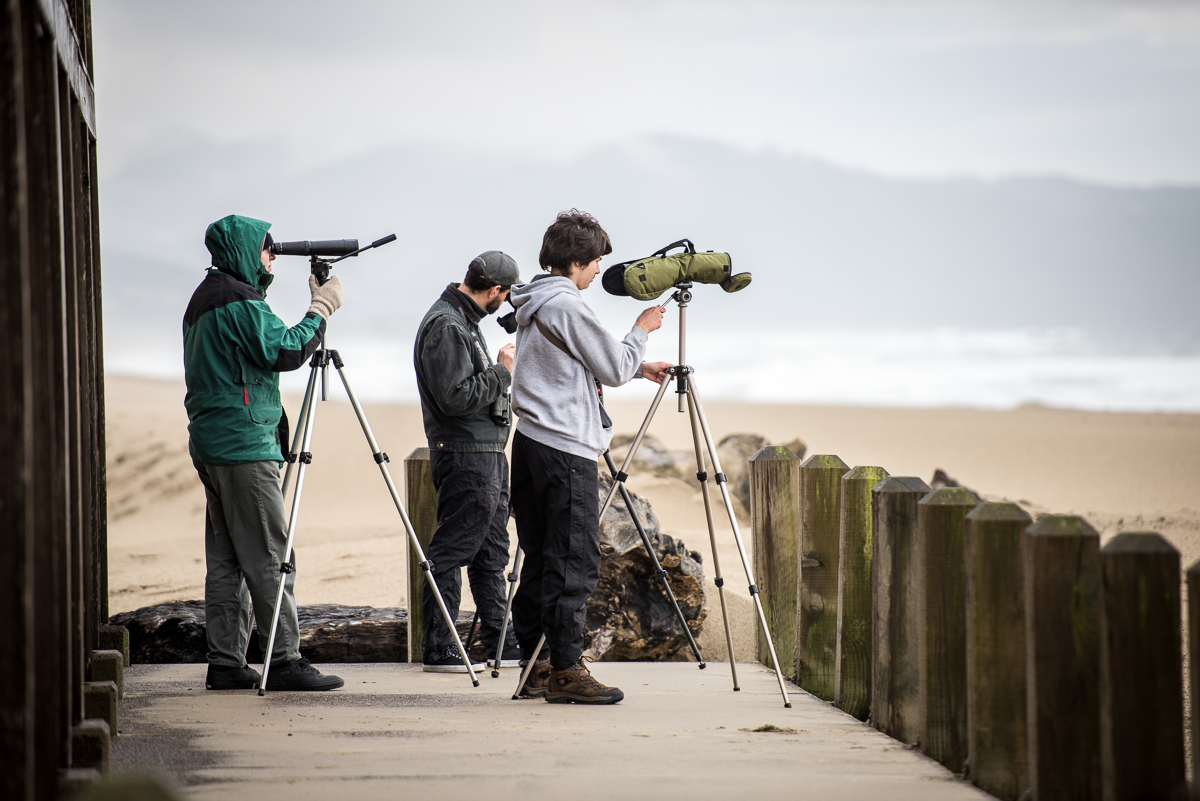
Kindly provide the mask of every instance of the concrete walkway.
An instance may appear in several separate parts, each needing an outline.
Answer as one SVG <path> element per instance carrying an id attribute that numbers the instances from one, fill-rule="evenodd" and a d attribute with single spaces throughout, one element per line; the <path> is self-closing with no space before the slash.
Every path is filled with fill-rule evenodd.
<path id="1" fill-rule="evenodd" d="M 794 708 L 784 709 L 773 673 L 755 664 L 738 665 L 742 692 L 732 692 L 728 664 L 712 662 L 703 672 L 693 663 L 605 663 L 592 666 L 600 681 L 623 688 L 626 700 L 612 707 L 552 705 L 539 700 L 511 701 L 518 671 L 505 669 L 497 680 L 482 672 L 478 689 L 463 675 L 424 674 L 419 665 L 391 664 L 321 666 L 347 680 L 344 690 L 306 694 L 204 691 L 204 665 L 134 666 L 126 670 L 119 736 L 113 743 L 113 771 L 140 770 L 169 775 L 193 799 L 346 801 L 383 798 L 619 800 L 666 799 L 988 799 L 985 794 L 918 753 L 789 685 Z M 754 732 L 762 726 L 780 727 L 784 732 Z"/>

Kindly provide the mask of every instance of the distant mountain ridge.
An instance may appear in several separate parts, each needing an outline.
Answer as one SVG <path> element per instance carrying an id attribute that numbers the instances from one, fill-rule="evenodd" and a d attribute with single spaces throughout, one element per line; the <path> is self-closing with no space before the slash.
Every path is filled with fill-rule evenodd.
<path id="1" fill-rule="evenodd" d="M 336 318 L 338 331 L 408 341 L 422 313 L 448 281 L 460 279 L 471 256 L 497 247 L 516 256 L 526 279 L 536 274 L 541 233 L 560 209 L 576 207 L 595 213 L 615 240 L 613 260 L 638 257 L 685 235 L 703 249 L 729 251 L 737 268 L 751 270 L 755 281 L 745 292 L 727 297 L 714 287 L 698 291 L 692 319 L 713 331 L 816 329 L 1079 328 L 1110 342 L 1152 342 L 1177 350 L 1200 351 L 1200 187 L 1124 188 L 1097 186 L 1056 178 L 922 180 L 887 178 L 803 157 L 741 150 L 705 140 L 658 136 L 597 149 L 569 162 L 516 158 L 428 145 L 400 145 L 319 168 L 291 171 L 285 157 L 264 146 L 190 142 L 166 147 L 101 183 L 101 233 L 108 348 L 140 348 L 150 337 L 176 339 L 183 308 L 208 261 L 202 236 L 206 224 L 232 211 L 271 220 L 276 240 L 357 237 L 365 241 L 395 231 L 400 241 L 339 267 L 347 286 L 347 306 Z M 270 301 L 285 318 L 308 306 L 301 259 L 279 259 Z M 605 296 L 598 286 L 586 296 L 607 320 L 633 319 L 635 303 Z"/>

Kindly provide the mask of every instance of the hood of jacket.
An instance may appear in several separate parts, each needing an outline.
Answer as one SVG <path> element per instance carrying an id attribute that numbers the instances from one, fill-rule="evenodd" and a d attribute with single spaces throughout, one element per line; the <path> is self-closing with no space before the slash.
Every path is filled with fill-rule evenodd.
<path id="1" fill-rule="evenodd" d="M 557 296 L 567 294 L 580 298 L 580 290 L 572 281 L 564 276 L 554 276 L 547 273 L 537 276 L 527 284 L 513 287 L 511 294 L 513 304 L 516 308 L 516 320 L 520 326 L 530 326 L 533 322 L 533 318 L 544 304 Z"/>
<path id="2" fill-rule="evenodd" d="M 230 275 L 260 291 L 265 299 L 267 288 L 275 277 L 263 267 L 261 261 L 261 245 L 272 224 L 263 221 L 238 215 L 230 215 L 211 224 L 206 231 L 205 243 L 212 257 L 212 264 L 218 271 Z"/>

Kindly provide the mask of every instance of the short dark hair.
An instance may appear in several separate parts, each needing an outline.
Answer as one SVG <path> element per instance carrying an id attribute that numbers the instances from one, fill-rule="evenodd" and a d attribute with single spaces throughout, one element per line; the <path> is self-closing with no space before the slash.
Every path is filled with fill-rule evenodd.
<path id="1" fill-rule="evenodd" d="M 612 252 L 611 240 L 594 216 L 576 209 L 560 212 L 553 224 L 546 230 L 539 256 L 539 265 L 548 271 L 555 269 L 568 273 L 572 263 L 588 264 L 598 258 Z"/>
<path id="2" fill-rule="evenodd" d="M 462 283 L 470 290 L 474 292 L 483 292 L 499 284 L 481 273 L 469 268 L 467 273 Z"/>

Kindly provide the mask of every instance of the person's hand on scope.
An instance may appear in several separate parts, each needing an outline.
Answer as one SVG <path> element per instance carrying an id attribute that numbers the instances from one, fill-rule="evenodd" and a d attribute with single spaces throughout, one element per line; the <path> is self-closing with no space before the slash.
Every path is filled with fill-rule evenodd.
<path id="1" fill-rule="evenodd" d="M 666 362 L 643 362 L 641 366 L 641 376 L 646 379 L 653 381 L 660 384 L 666 379 L 668 370 L 672 365 Z"/>
<path id="2" fill-rule="evenodd" d="M 656 305 L 644 310 L 638 317 L 635 322 L 635 326 L 640 327 L 648 334 L 656 330 L 661 327 L 665 311 L 663 307 Z"/>
<path id="3" fill-rule="evenodd" d="M 338 276 L 333 276 L 323 285 L 319 285 L 315 276 L 310 275 L 309 283 L 312 301 L 308 311 L 318 314 L 328 322 L 329 317 L 343 304 L 343 290 Z"/>
<path id="4" fill-rule="evenodd" d="M 509 343 L 502 347 L 497 354 L 497 361 L 508 369 L 511 373 L 514 368 L 514 362 L 515 344 Z"/>

